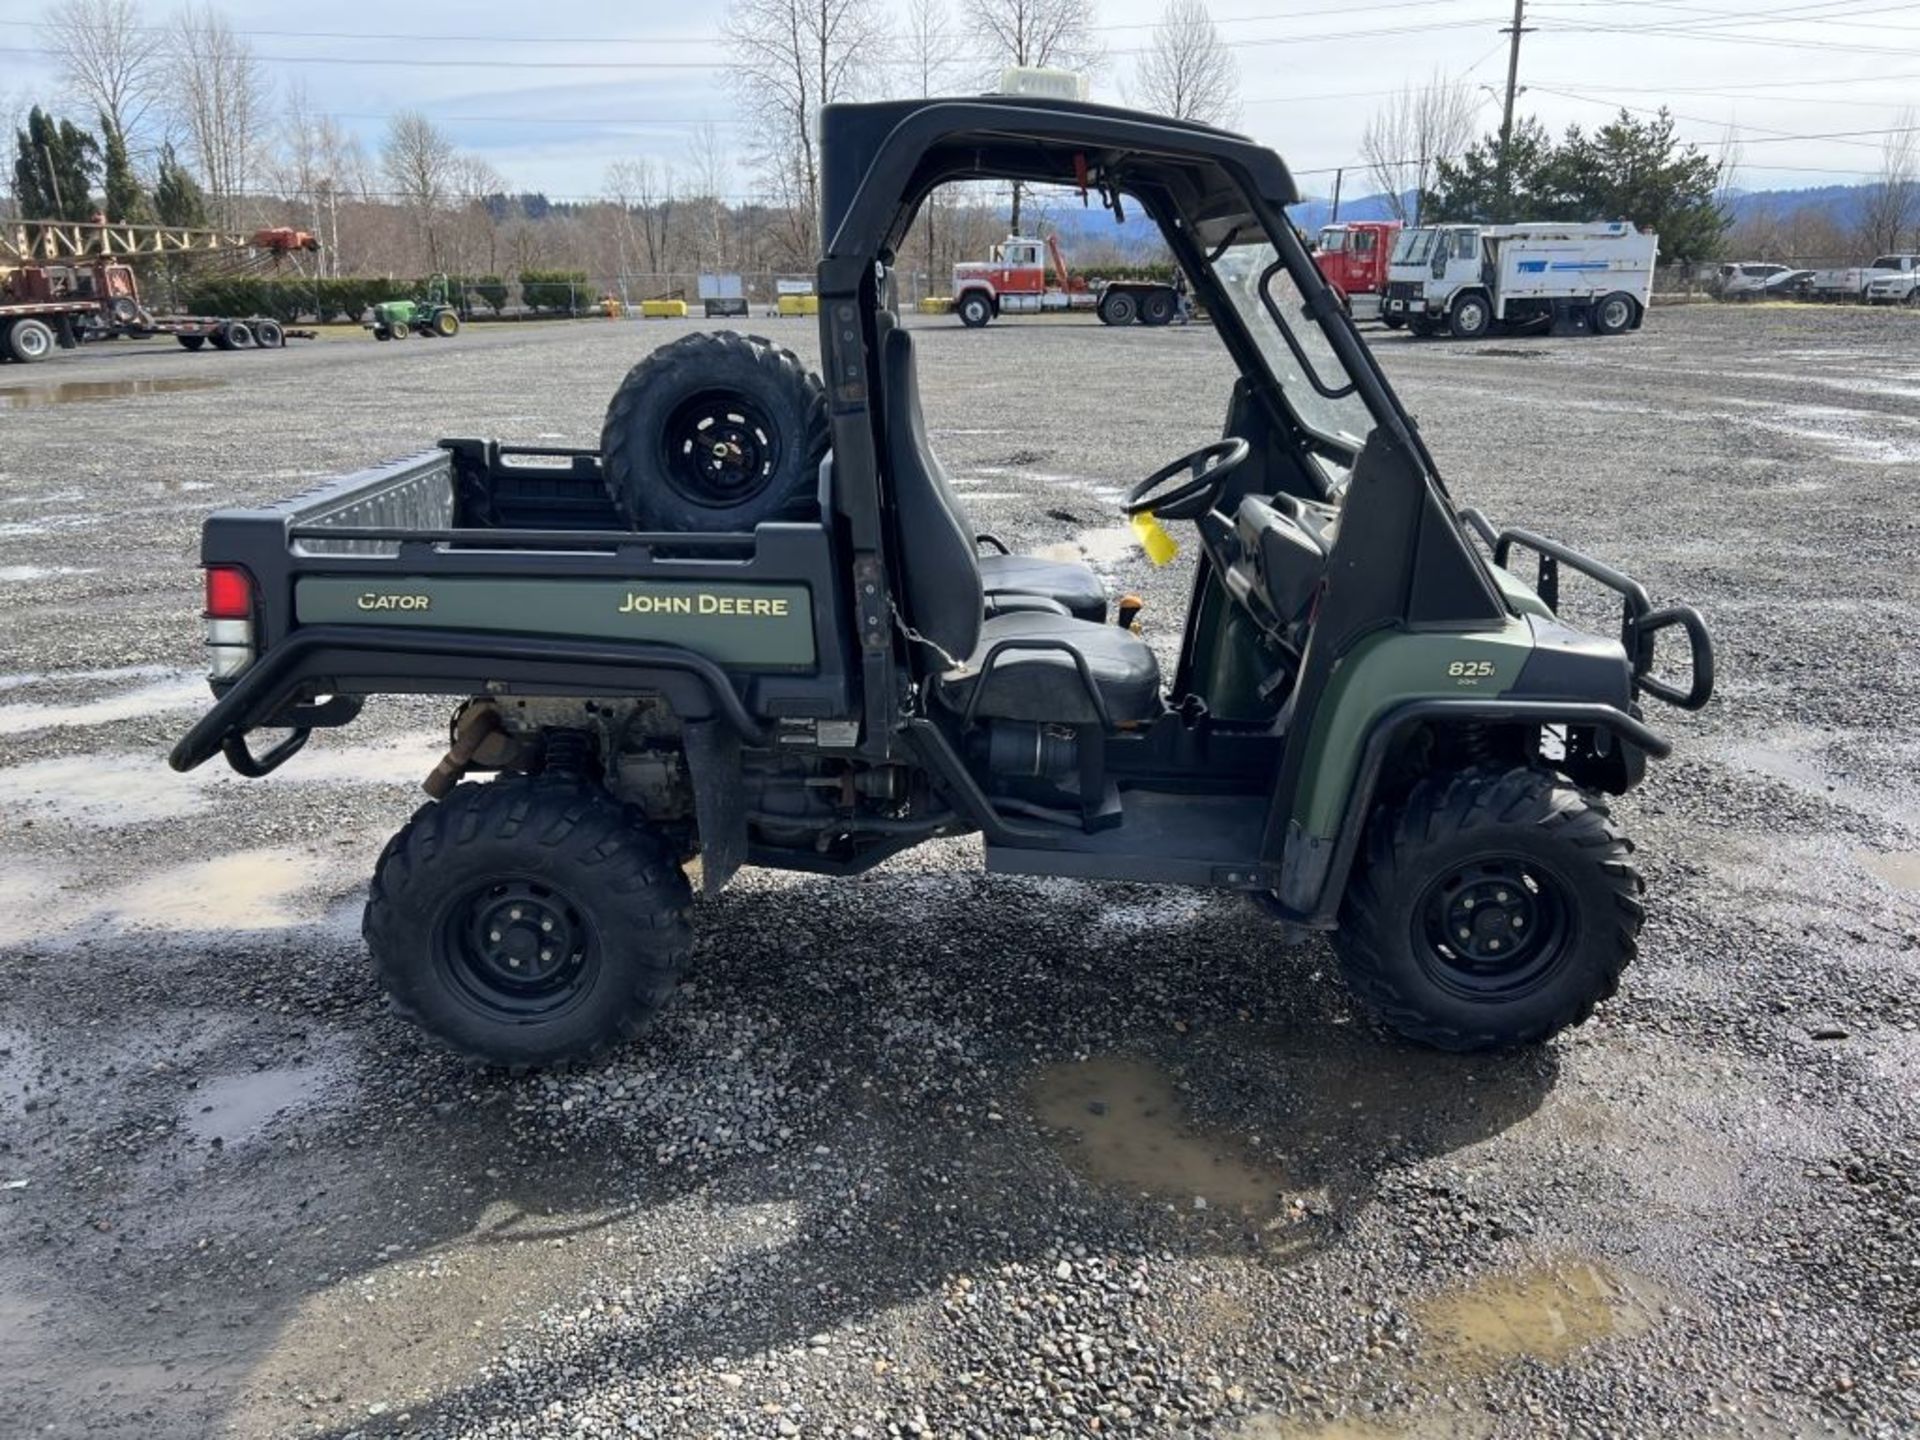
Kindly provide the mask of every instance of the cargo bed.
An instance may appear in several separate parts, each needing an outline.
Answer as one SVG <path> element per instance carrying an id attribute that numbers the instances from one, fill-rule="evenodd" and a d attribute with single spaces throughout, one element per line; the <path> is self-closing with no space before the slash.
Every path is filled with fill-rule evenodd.
<path id="1" fill-rule="evenodd" d="M 780 724 L 849 717 L 851 684 L 839 661 L 851 631 L 838 580 L 839 546 L 830 523 L 769 523 L 742 534 L 650 534 L 629 530 L 603 484 L 600 457 L 593 451 L 449 439 L 435 449 L 327 482 L 275 506 L 217 512 L 205 522 L 201 562 L 212 571 L 241 571 L 246 596 L 244 628 L 209 601 L 209 644 L 232 659 L 215 667 L 216 705 L 174 750 L 175 768 L 190 768 L 223 749 L 242 770 L 252 761 L 243 736 L 267 725 L 302 731 L 351 720 L 363 697 L 381 693 L 607 696 L 665 693 L 683 720 L 723 714 L 746 739 L 767 739 Z"/>

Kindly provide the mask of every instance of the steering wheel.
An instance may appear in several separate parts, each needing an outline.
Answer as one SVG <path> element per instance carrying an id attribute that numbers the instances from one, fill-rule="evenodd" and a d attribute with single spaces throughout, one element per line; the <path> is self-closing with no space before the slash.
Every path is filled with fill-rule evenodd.
<path id="1" fill-rule="evenodd" d="M 1209 512 L 1232 472 L 1248 459 L 1252 450 L 1248 441 L 1239 437 L 1228 437 L 1194 451 L 1155 472 L 1130 490 L 1122 510 L 1130 517 L 1150 512 L 1166 520 L 1193 520 Z M 1155 493 L 1184 470 L 1192 477 L 1161 495 Z"/>

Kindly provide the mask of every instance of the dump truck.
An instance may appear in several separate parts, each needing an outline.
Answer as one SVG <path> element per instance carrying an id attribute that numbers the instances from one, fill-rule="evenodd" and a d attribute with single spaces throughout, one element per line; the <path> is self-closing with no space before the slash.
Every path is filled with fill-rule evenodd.
<path id="1" fill-rule="evenodd" d="M 1558 333 L 1617 335 L 1639 327 L 1649 304 L 1658 237 L 1626 222 L 1497 224 L 1454 224 L 1416 227 L 1402 231 L 1392 254 L 1383 316 L 1390 322 L 1402 318 L 1415 335 L 1428 336 L 1444 331 L 1459 339 L 1479 338 L 1495 330 L 1552 329 Z"/>

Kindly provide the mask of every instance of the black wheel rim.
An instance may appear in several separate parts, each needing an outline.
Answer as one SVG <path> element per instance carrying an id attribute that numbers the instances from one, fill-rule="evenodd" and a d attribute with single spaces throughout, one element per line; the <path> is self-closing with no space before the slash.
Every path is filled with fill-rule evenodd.
<path id="1" fill-rule="evenodd" d="M 551 1019 L 571 1008 L 589 990 L 598 957 L 598 940 L 590 921 L 563 892 L 535 880 L 503 879 L 472 889 L 446 909 L 436 930 L 437 963 L 456 994 L 471 1008 L 490 1019 L 515 1023 Z"/>
<path id="2" fill-rule="evenodd" d="M 1461 863 L 1429 884 L 1419 898 L 1412 913 L 1413 949 L 1429 979 L 1452 994 L 1468 1000 L 1513 1000 L 1533 991 L 1552 977 L 1574 945 L 1574 908 L 1566 884 L 1555 872 L 1529 859 L 1492 854 Z"/>
<path id="3" fill-rule="evenodd" d="M 670 486 L 684 498 L 700 504 L 726 507 L 743 504 L 765 490 L 778 466 L 782 452 L 778 430 L 759 404 L 736 393 L 708 392 L 691 397 L 673 410 L 663 431 L 664 472 Z"/>

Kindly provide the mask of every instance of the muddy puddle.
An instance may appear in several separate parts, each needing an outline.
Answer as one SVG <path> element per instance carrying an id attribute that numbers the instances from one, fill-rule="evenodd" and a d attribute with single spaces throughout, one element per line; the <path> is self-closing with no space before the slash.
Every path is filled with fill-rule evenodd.
<path id="1" fill-rule="evenodd" d="M 227 380 L 211 377 L 173 377 L 96 381 L 72 381 L 41 385 L 0 386 L 0 409 L 24 409 L 108 400 L 138 396 L 224 388 Z"/>
<path id="2" fill-rule="evenodd" d="M 241 799 L 248 783 L 216 761 L 184 776 L 170 770 L 160 754 L 125 751 L 66 756 L 0 768 L 0 812 L 94 829 L 186 818 Z M 314 746 L 276 775 L 276 784 L 375 786 L 414 791 L 440 758 L 444 747 L 430 739 L 331 748 Z"/>
<path id="3" fill-rule="evenodd" d="M 1893 887 L 1904 890 L 1920 891 L 1920 852 L 1906 852 L 1886 853 L 1863 850 L 1857 853 L 1858 860 L 1869 872 Z"/>
<path id="4" fill-rule="evenodd" d="M 1097 1183 L 1165 1198 L 1184 1209 L 1229 1211 L 1258 1218 L 1278 1213 L 1288 1181 L 1277 1169 L 1254 1162 L 1234 1138 L 1206 1133 L 1192 1126 L 1170 1077 L 1149 1061 L 1118 1055 L 1050 1066 L 1036 1077 L 1029 1092 L 1034 1116 L 1050 1131 L 1061 1154 L 1072 1167 Z"/>
<path id="5" fill-rule="evenodd" d="M 1594 1343 L 1638 1338 L 1656 1325 L 1666 1295 L 1655 1282 L 1591 1260 L 1567 1259 L 1516 1272 L 1490 1275 L 1416 1305 L 1412 1311 L 1427 1337 L 1429 1352 L 1449 1371 L 1464 1374 L 1485 1373 L 1522 1358 L 1558 1365 Z"/>
<path id="6" fill-rule="evenodd" d="M 22 584 L 69 576 L 95 573 L 92 567 L 12 565 L 0 567 L 0 584 Z"/>
<path id="7" fill-rule="evenodd" d="M 0 705 L 0 735 L 24 734 L 36 730 L 60 727 L 91 727 L 168 712 L 176 712 L 212 703 L 205 678 L 186 672 L 179 672 L 133 689 L 82 702 L 20 702 Z"/>
<path id="8" fill-rule="evenodd" d="M 320 884 L 324 871 L 317 857 L 291 848 L 267 847 L 173 867 L 112 895 L 108 906 L 119 922 L 127 927 L 193 931 L 275 929 L 301 924 L 308 916 L 293 901 Z"/>
<path id="9" fill-rule="evenodd" d="M 183 1123 L 188 1132 L 204 1143 L 219 1142 L 228 1148 L 259 1136 L 275 1118 L 312 1108 L 340 1081 L 337 1073 L 321 1065 L 310 1065 L 225 1075 L 203 1083 L 188 1095 L 183 1105 Z"/>

